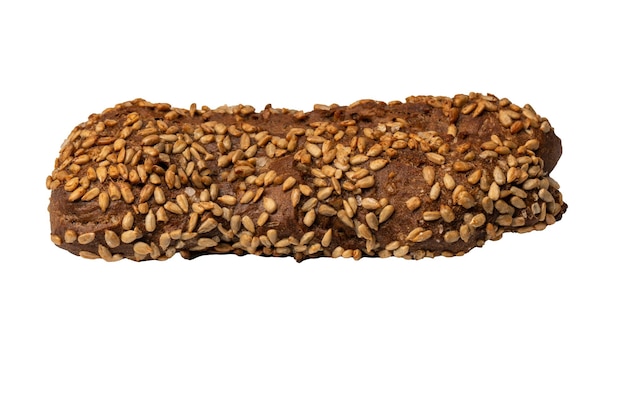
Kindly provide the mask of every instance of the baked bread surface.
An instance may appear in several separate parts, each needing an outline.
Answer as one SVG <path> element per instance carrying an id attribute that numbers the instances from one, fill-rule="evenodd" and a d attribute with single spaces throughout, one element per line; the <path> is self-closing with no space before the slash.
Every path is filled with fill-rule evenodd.
<path id="1" fill-rule="evenodd" d="M 474 93 L 452 97 L 412 96 L 401 102 L 358 101 L 348 106 L 318 105 L 308 112 L 267 107 L 258 113 L 251 106 L 239 105 L 212 109 L 192 105 L 188 110 L 138 99 L 125 102 L 93 115 L 74 129 L 64 143 L 46 184 L 51 191 L 50 205 L 51 239 L 59 247 L 86 258 L 149 260 L 170 258 L 177 253 L 188 259 L 204 254 L 225 253 L 294 257 L 297 261 L 318 257 L 400 257 L 412 259 L 463 254 L 507 232 L 539 231 L 561 219 L 566 209 L 557 183 L 549 176 L 561 154 L 561 143 L 547 119 L 538 115 L 530 105 L 520 106 L 494 96 Z"/>

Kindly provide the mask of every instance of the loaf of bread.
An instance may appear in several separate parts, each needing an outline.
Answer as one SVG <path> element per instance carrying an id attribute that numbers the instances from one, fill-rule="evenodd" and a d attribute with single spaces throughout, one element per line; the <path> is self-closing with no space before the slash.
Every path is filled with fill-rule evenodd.
<path id="1" fill-rule="evenodd" d="M 127 258 L 137 261 L 170 258 L 178 252 L 186 259 L 208 254 L 291 256 L 298 261 L 319 257 L 400 257 L 409 259 L 461 255 L 489 240 L 499 240 L 504 232 L 525 232 L 541 230 L 559 220 L 566 209 L 558 185 L 549 175 L 561 155 L 561 142 L 548 121 L 527 105 L 521 107 L 493 96 L 474 93 L 452 97 L 412 96 L 401 102 L 361 100 L 350 105 L 317 105 L 308 112 L 266 107 L 260 113 L 246 104 L 212 109 L 193 105 L 187 110 L 136 99 L 92 115 L 74 129 L 64 143 L 46 184 L 51 193 L 49 208 L 52 241 L 60 247 L 85 258 L 112 261 Z"/>

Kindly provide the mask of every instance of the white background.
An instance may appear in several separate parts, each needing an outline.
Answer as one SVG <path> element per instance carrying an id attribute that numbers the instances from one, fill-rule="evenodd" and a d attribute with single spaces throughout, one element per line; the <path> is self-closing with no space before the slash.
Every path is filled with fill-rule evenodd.
<path id="1" fill-rule="evenodd" d="M 0 111 L 2 154 L 0 321 L 0 416 L 626 416 L 626 282 L 622 259 L 624 255 L 624 37 L 622 14 L 614 2 L 472 2 L 328 1 L 279 3 L 267 0 L 260 2 L 9 2 L 0 14 Z M 63 141 L 74 126 L 111 105 L 137 97 L 185 108 L 194 102 L 211 107 L 239 103 L 310 110 L 315 103 L 348 104 L 363 97 L 386 101 L 424 94 L 451 96 L 472 91 L 495 94 L 521 105 L 528 103 L 549 119 L 563 141 L 564 153 L 554 173 L 569 208 L 562 221 L 542 232 L 506 236 L 460 258 L 413 261 L 386 259 L 294 261 L 290 259 L 220 256 L 141 263 L 86 261 L 59 249 L 50 242 L 45 182 Z"/>

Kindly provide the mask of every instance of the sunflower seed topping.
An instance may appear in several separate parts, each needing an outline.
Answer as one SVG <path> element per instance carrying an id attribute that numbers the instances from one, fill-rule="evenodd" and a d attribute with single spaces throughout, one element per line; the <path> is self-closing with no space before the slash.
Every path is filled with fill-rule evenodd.
<path id="1" fill-rule="evenodd" d="M 85 258 L 115 261 L 126 257 L 135 260 L 166 259 L 180 253 L 185 259 L 208 253 L 257 254 L 267 256 L 293 256 L 297 261 L 320 256 L 357 259 L 372 256 L 420 259 L 425 257 L 458 255 L 510 231 L 525 232 L 541 230 L 558 221 L 566 209 L 557 182 L 548 176 L 556 160 L 542 159 L 554 135 L 551 125 L 528 105 L 521 107 L 489 95 L 473 93 L 451 97 L 412 96 L 401 102 L 358 101 L 349 106 L 316 105 L 311 113 L 268 107 L 257 113 L 252 106 L 239 105 L 211 108 L 194 104 L 184 109 L 138 99 L 108 109 L 75 128 L 64 143 L 45 186 L 53 192 L 51 239 L 55 244 Z M 96 220 L 83 221 L 86 212 L 100 215 Z"/>

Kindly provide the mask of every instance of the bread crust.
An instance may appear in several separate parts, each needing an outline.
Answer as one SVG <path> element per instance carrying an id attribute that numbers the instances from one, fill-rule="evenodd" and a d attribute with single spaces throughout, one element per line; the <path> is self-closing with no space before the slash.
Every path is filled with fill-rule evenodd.
<path id="1" fill-rule="evenodd" d="M 400 257 L 417 260 L 424 257 L 461 255 L 489 240 L 499 240 L 503 233 L 541 230 L 559 220 L 566 209 L 557 183 L 549 176 L 561 154 L 561 142 L 546 118 L 541 117 L 528 105 L 521 107 L 494 96 L 474 93 L 452 97 L 412 96 L 401 102 L 359 101 L 348 106 L 317 105 L 309 112 L 273 108 L 269 105 L 260 112 L 243 105 L 211 109 L 192 105 L 188 110 L 138 99 L 118 104 L 79 124 L 64 142 L 47 183 L 50 193 L 51 240 L 59 247 L 86 258 L 149 260 L 170 258 L 177 253 L 188 259 L 207 254 L 226 253 L 294 257 L 297 261 L 319 257 Z"/>

